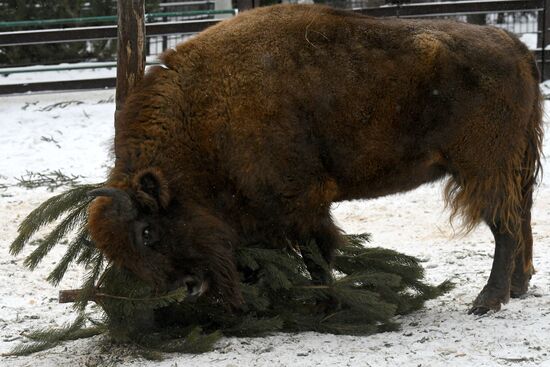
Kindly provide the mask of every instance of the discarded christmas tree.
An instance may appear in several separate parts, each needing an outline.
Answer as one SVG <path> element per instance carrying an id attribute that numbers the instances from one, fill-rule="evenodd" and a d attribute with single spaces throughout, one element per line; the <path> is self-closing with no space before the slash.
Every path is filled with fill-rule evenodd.
<path id="1" fill-rule="evenodd" d="M 223 300 L 205 296 L 190 303 L 183 288 L 160 296 L 129 272 L 110 265 L 92 243 L 86 230 L 87 208 L 91 200 L 86 193 L 103 184 L 78 186 L 45 202 L 31 213 L 20 225 L 19 234 L 10 248 L 12 254 L 18 254 L 40 228 L 53 222 L 59 222 L 25 260 L 25 265 L 32 270 L 63 237 L 71 237 L 65 254 L 48 276 L 48 282 L 58 285 L 70 265 L 84 266 L 89 272 L 80 290 L 61 291 L 62 297 L 74 302 L 79 315 L 73 323 L 61 329 L 38 331 L 27 336 L 36 342 L 14 349 L 13 354 L 25 354 L 52 347 L 65 340 L 84 337 L 106 332 L 113 340 L 121 342 L 134 342 L 151 353 L 166 352 L 184 352 L 197 353 L 209 350 L 222 335 L 255 336 L 277 331 L 314 331 L 341 334 L 365 335 L 382 331 L 394 330 L 399 326 L 391 319 L 396 315 L 408 313 L 421 308 L 426 300 L 434 298 L 450 289 L 450 283 L 445 282 L 438 286 L 432 286 L 423 282 L 423 270 L 417 259 L 391 250 L 363 247 L 368 235 L 347 235 L 347 245 L 337 251 L 333 266 L 335 277 L 331 284 L 321 285 L 312 283 L 301 256 L 290 243 L 285 249 L 269 249 L 265 246 L 244 246 L 237 250 L 236 257 L 241 277 L 241 288 L 245 302 L 241 309 L 229 311 Z M 95 320 L 93 328 L 86 328 L 85 306 L 91 300 L 101 307 L 104 316 L 102 320 Z M 312 257 L 319 266 L 328 268 L 315 243 L 311 242 L 308 247 Z"/>

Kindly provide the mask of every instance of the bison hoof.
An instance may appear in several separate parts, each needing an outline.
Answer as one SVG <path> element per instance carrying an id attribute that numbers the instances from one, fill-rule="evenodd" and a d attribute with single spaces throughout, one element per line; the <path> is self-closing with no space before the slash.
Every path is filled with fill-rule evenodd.
<path id="1" fill-rule="evenodd" d="M 526 294 L 527 290 L 528 290 L 529 282 L 525 283 L 527 284 L 517 285 L 512 285 L 510 292 L 510 297 L 513 298 L 519 298 L 525 294 Z"/>
<path id="2" fill-rule="evenodd" d="M 531 277 L 531 273 L 524 273 L 520 274 L 514 274 L 512 277 L 510 295 L 511 298 L 518 298 L 524 295 L 528 290 Z"/>
<path id="3" fill-rule="evenodd" d="M 507 303 L 510 297 L 510 289 L 505 289 L 497 288 L 493 286 L 486 285 L 477 297 L 473 303 L 473 305 L 467 314 L 480 315 L 486 314 L 489 310 L 498 311 L 501 309 L 501 305 Z"/>

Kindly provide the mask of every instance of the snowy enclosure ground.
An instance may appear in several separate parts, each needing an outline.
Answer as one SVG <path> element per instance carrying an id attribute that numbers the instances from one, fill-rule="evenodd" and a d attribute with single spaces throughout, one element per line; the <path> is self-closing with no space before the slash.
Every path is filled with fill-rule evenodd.
<path id="1" fill-rule="evenodd" d="M 425 309 L 400 319 L 402 330 L 365 337 L 339 336 L 318 333 L 277 334 L 261 338 L 225 338 L 219 342 L 215 351 L 199 355 L 168 355 L 164 362 L 151 362 L 130 356 L 126 350 L 111 346 L 101 337 L 66 343 L 56 348 L 26 357 L 0 357 L 0 366 L 95 366 L 99 365 L 148 366 L 374 366 L 550 366 L 550 165 L 545 162 L 546 176 L 537 191 L 533 219 L 536 273 L 530 291 L 523 299 L 514 299 L 499 312 L 479 317 L 467 315 L 468 308 L 488 277 L 492 259 L 493 246 L 491 233 L 484 225 L 465 237 L 454 234 L 442 204 L 441 184 L 427 185 L 409 193 L 368 201 L 347 202 L 334 205 L 333 213 L 340 226 L 349 233 L 370 232 L 373 236 L 372 245 L 391 248 L 422 258 L 429 281 L 435 283 L 451 278 L 457 285 L 452 292 L 427 304 Z M 57 290 L 79 287 L 82 270 L 72 269 L 59 287 L 53 287 L 45 281 L 46 275 L 65 250 L 61 245 L 32 273 L 23 267 L 23 259 L 32 250 L 32 246 L 16 258 L 9 256 L 8 247 L 16 235 L 17 225 L 29 212 L 53 193 L 41 188 L 31 190 L 14 186 L 27 171 L 38 172 L 61 170 L 64 174 L 84 176 L 80 182 L 98 182 L 103 180 L 112 160 L 109 149 L 113 134 L 113 90 L 102 91 L 25 95 L 0 98 L 0 298 L 0 353 L 6 352 L 24 340 L 23 333 L 39 328 L 60 325 L 74 317 L 71 306 L 57 303 Z M 545 150 L 549 155 L 550 149 L 546 138 Z"/>

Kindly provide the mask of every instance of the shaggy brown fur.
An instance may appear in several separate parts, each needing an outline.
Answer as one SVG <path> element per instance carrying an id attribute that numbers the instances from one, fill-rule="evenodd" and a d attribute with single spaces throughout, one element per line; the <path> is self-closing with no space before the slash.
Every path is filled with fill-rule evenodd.
<path id="1" fill-rule="evenodd" d="M 533 187 L 540 167 L 541 138 L 541 100 L 535 63 L 529 51 L 512 35 L 499 29 L 452 22 L 371 18 L 319 6 L 285 5 L 252 10 L 217 25 L 162 55 L 163 67 L 152 68 L 128 99 L 115 140 L 116 162 L 108 184 L 132 199 L 133 207 L 123 206 L 124 199 L 100 197 L 91 204 L 89 230 L 96 244 L 107 256 L 160 287 L 168 287 L 189 274 L 210 286 L 209 293 L 237 306 L 241 301 L 233 249 L 250 243 L 287 244 L 286 239 L 301 245 L 314 238 L 329 261 L 342 236 L 330 217 L 330 204 L 336 201 L 371 198 L 405 191 L 449 175 L 445 198 L 454 213 L 464 217 L 466 230 L 485 220 L 495 235 L 495 258 L 489 281 L 474 303 L 474 314 L 498 309 L 510 296 L 525 293 L 533 270 L 530 213 Z M 312 277 L 325 282 L 328 276 L 309 263 Z"/>

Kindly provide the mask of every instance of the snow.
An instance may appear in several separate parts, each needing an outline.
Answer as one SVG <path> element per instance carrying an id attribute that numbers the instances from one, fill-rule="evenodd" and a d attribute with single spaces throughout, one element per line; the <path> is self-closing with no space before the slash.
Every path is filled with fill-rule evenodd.
<path id="1" fill-rule="evenodd" d="M 491 267 L 493 246 L 491 232 L 483 225 L 465 237 L 454 233 L 442 204 L 441 184 L 427 185 L 408 193 L 367 201 L 344 202 L 333 206 L 333 214 L 340 226 L 349 233 L 368 232 L 373 234 L 373 245 L 395 249 L 423 259 L 429 282 L 437 283 L 450 278 L 458 285 L 450 293 L 428 303 L 423 310 L 397 319 L 402 325 L 402 330 L 363 337 L 308 333 L 288 334 L 280 333 L 260 338 L 223 338 L 214 351 L 200 355 L 170 355 L 162 362 L 147 361 L 130 355 L 128 349 L 110 345 L 102 336 L 66 343 L 51 350 L 24 357 L 0 357 L 1 366 L 67 366 L 71 365 L 170 366 L 355 366 L 550 366 L 550 188 L 547 176 L 537 191 L 533 217 L 535 247 L 534 260 L 537 270 L 528 293 L 523 299 L 513 299 L 498 312 L 479 317 L 467 315 L 469 306 L 486 281 Z M 0 184 L 9 186 L 0 190 L 0 298 L 0 354 L 24 341 L 23 334 L 30 330 L 63 324 L 75 316 L 71 306 L 57 303 L 58 290 L 78 287 L 84 271 L 72 268 L 60 286 L 54 287 L 45 281 L 46 274 L 65 251 L 59 245 L 33 273 L 23 267 L 23 258 L 32 251 L 33 245 L 15 258 L 8 254 L 9 245 L 16 235 L 16 227 L 30 211 L 53 194 L 45 189 L 29 190 L 13 186 L 28 171 L 42 172 L 60 169 L 63 173 L 84 176 L 81 182 L 98 182 L 104 179 L 112 160 L 109 150 L 113 134 L 113 90 L 14 96 L 0 98 Z M 548 155 L 550 149 L 546 138 L 545 150 Z M 550 167 L 545 161 L 546 173 Z"/>
<path id="2" fill-rule="evenodd" d="M 520 42 L 521 41 L 531 50 L 535 50 L 537 47 L 537 41 L 538 35 L 535 33 L 527 33 L 519 35 Z"/>
<path id="3" fill-rule="evenodd" d="M 0 85 L 16 84 L 62 80 L 74 80 L 103 78 L 116 77 L 116 67 L 107 67 L 113 63 L 81 62 L 83 63 L 73 64 L 63 63 L 52 66 L 42 65 L 36 65 L 29 67 L 14 68 L 19 72 L 7 73 L 11 68 L 2 69 L 3 73 L 0 72 Z M 45 70 L 53 68 L 71 67 L 74 65 L 81 67 L 90 67 L 90 69 L 62 70 L 42 71 L 38 72 L 37 69 L 41 69 Z M 91 67 L 96 66 L 96 68 Z"/>
<path id="4" fill-rule="evenodd" d="M 104 78 L 112 78 L 116 77 L 116 62 L 93 62 L 68 63 L 61 63 L 53 65 L 35 65 L 23 67 L 6 67 L 0 68 L 0 85 L 4 85 L 30 83 L 57 81 L 84 80 Z M 159 64 L 158 55 L 151 55 L 146 57 L 147 68 L 152 64 Z M 175 45 L 175 40 L 170 40 L 169 45 Z"/>

